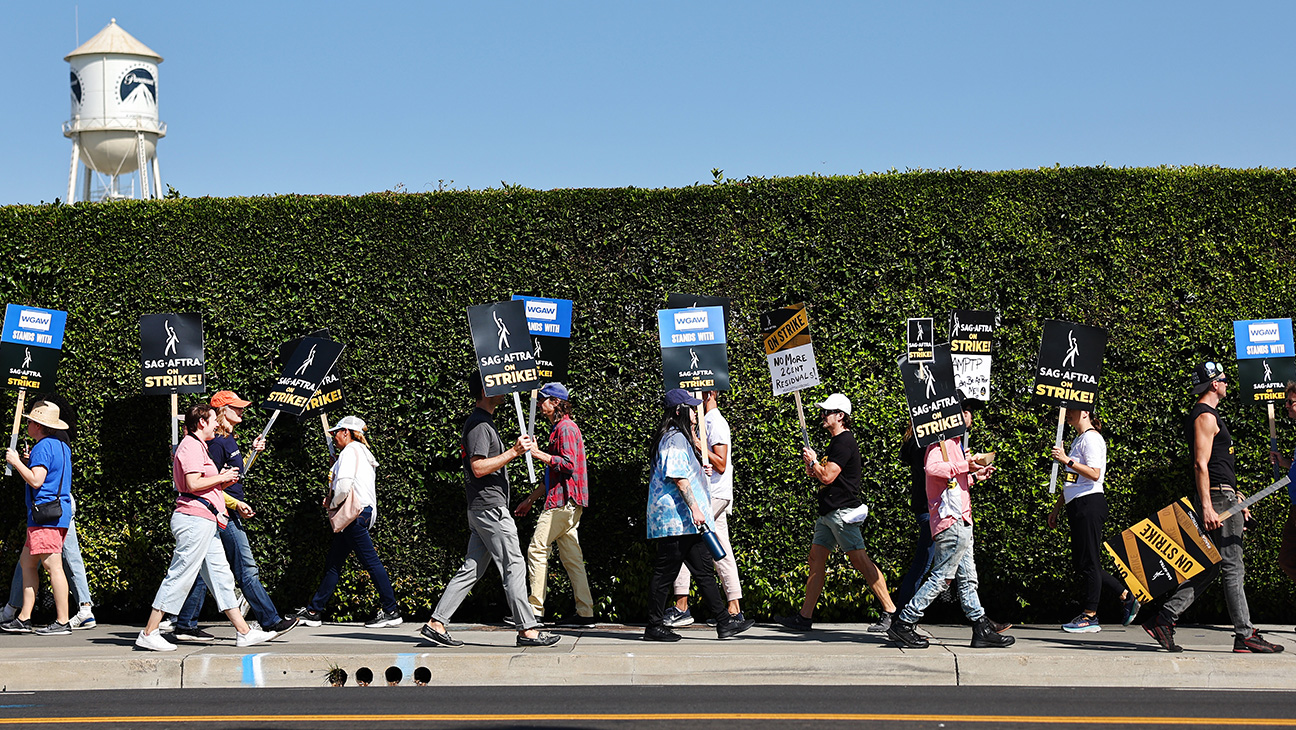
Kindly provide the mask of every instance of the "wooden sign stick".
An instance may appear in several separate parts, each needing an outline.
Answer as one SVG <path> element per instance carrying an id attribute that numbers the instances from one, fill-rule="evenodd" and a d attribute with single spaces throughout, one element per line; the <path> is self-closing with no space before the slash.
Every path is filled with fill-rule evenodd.
<path id="1" fill-rule="evenodd" d="M 1270 451 L 1277 452 L 1279 448 L 1276 434 L 1275 413 L 1274 403 L 1270 400 L 1267 404 L 1268 425 L 1270 438 Z M 1273 466 L 1273 474 L 1275 478 L 1283 476 L 1282 467 L 1277 462 Z"/>
<path id="2" fill-rule="evenodd" d="M 19 388 L 13 421 L 9 448 L 15 450 L 17 449 L 22 414 L 24 405 L 26 390 L 25 388 Z M 12 467 L 6 463 L 5 472 L 6 476 L 12 475 Z"/>
<path id="3" fill-rule="evenodd" d="M 513 396 L 520 433 L 527 433 L 525 420 L 524 420 L 520 396 L 520 392 L 514 391 Z M 536 483 L 537 479 L 533 457 L 528 450 L 526 457 L 529 479 L 532 484 Z"/>
<path id="4" fill-rule="evenodd" d="M 1065 415 L 1066 409 L 1059 406 L 1057 427 L 1055 441 L 1055 445 L 1059 447 L 1062 446 L 1062 440 L 1065 424 Z M 1056 493 L 1056 485 L 1060 464 L 1055 460 L 1053 460 L 1049 489 L 1050 494 Z"/>
<path id="5" fill-rule="evenodd" d="M 806 420 L 802 401 L 799 390 L 793 392 L 795 402 L 800 425 L 801 432 L 803 439 L 803 445 L 806 449 L 810 447 Z"/>
<path id="6" fill-rule="evenodd" d="M 335 446 L 329 432 L 330 426 L 326 413 L 320 413 L 320 417 L 323 429 L 323 437 L 329 452 L 331 461 L 336 459 Z"/>
<path id="7" fill-rule="evenodd" d="M 179 437 L 179 424 L 178 397 L 177 393 L 170 393 L 171 423 L 171 440 L 173 453 L 178 445 Z"/>
<path id="8" fill-rule="evenodd" d="M 266 437 L 282 411 L 274 410 L 269 420 L 260 435 L 261 438 Z M 258 456 L 261 452 L 253 450 L 247 461 L 241 477 L 244 478 L 250 471 Z"/>

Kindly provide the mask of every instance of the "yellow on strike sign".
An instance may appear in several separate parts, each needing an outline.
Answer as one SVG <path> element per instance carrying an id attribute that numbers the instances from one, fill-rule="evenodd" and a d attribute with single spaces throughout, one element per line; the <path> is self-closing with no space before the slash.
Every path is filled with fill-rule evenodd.
<path id="1" fill-rule="evenodd" d="M 783 350 L 809 343 L 808 322 L 806 311 L 803 306 L 796 310 L 795 314 L 765 338 L 763 342 L 765 353 L 771 355 Z M 801 339 L 804 335 L 804 342 L 796 341 Z"/>

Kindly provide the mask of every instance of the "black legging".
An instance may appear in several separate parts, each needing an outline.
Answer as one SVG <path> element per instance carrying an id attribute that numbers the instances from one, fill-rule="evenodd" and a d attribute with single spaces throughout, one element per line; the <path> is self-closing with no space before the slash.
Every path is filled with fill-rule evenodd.
<path id="1" fill-rule="evenodd" d="M 1076 498 L 1065 504 L 1070 528 L 1072 557 L 1083 593 L 1082 610 L 1096 613 L 1103 587 L 1107 588 L 1119 596 L 1126 589 L 1121 582 L 1101 567 L 1100 558 L 1104 527 L 1108 512 L 1105 495 L 1099 492 Z"/>
<path id="2" fill-rule="evenodd" d="M 656 539 L 657 551 L 649 586 L 649 625 L 663 626 L 665 610 L 673 595 L 674 582 L 680 571 L 681 565 L 687 563 L 704 601 L 715 617 L 719 620 L 722 611 L 727 612 L 716 578 L 712 555 L 701 535 L 692 534 Z"/>

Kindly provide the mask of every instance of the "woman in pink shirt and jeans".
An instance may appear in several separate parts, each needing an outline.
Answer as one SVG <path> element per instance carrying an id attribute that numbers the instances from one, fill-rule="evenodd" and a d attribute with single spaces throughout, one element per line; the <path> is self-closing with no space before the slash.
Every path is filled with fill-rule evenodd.
<path id="1" fill-rule="evenodd" d="M 949 584 L 953 583 L 965 614 L 974 626 L 971 647 L 1006 647 L 1014 643 L 1013 637 L 1000 635 L 1009 626 L 996 623 L 987 617 L 977 594 L 978 581 L 973 554 L 973 528 L 971 516 L 969 486 L 972 479 L 985 480 L 993 474 L 995 467 L 969 460 L 963 449 L 962 440 L 957 438 L 927 446 L 925 461 L 927 499 L 934 546 L 933 564 L 930 572 L 907 605 L 901 610 L 888 631 L 889 638 L 906 648 L 926 648 L 929 642 L 915 631 L 915 626 L 929 606 Z M 971 412 L 965 400 L 962 413 L 966 427 L 971 425 Z"/>
<path id="2" fill-rule="evenodd" d="M 146 628 L 140 632 L 135 643 L 138 648 L 155 651 L 174 651 L 176 646 L 160 635 L 159 626 L 165 613 L 176 614 L 180 611 L 200 571 L 213 594 L 219 609 L 225 614 L 237 631 L 236 645 L 240 647 L 256 645 L 272 638 L 277 634 L 248 626 L 239 611 L 234 593 L 234 579 L 217 533 L 229 522 L 222 487 L 239 479 L 238 470 L 231 467 L 219 472 L 209 455 L 206 442 L 214 438 L 217 425 L 216 411 L 206 404 L 191 406 L 185 417 L 186 435 L 176 449 L 173 460 L 173 477 L 178 496 L 176 509 L 171 518 L 171 528 L 176 544 L 168 572 L 156 595 Z"/>

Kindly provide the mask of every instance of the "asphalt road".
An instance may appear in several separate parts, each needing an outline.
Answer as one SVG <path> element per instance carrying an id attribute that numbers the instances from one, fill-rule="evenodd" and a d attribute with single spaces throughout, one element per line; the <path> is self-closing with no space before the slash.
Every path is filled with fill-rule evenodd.
<path id="1" fill-rule="evenodd" d="M 893 728 L 1141 728 L 1296 727 L 1296 692 L 1141 689 L 1055 689 L 980 687 L 825 687 L 783 686 L 697 687 L 631 686 L 599 687 L 348 687 L 343 688 L 190 690 L 72 691 L 0 694 L 0 727 L 60 725 L 66 728 L 459 728 L 714 728 L 718 730 L 844 727 Z"/>

